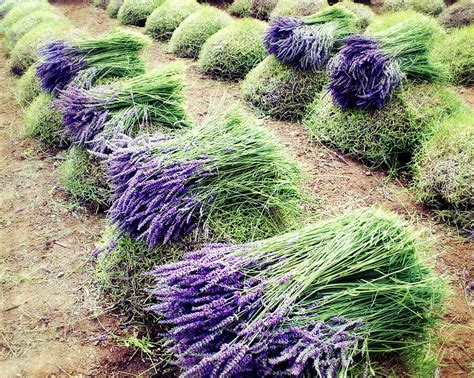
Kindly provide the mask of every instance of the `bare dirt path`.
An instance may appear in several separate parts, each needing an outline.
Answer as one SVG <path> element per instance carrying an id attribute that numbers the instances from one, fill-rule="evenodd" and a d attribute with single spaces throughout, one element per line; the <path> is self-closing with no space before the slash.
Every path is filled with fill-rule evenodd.
<path id="1" fill-rule="evenodd" d="M 62 193 L 57 189 L 58 177 L 56 169 L 58 158 L 49 153 L 40 151 L 37 144 L 21 137 L 21 113 L 10 96 L 14 92 L 12 79 L 6 79 L 3 54 L 0 59 L 1 94 L 0 123 L 0 303 L 1 307 L 0 340 L 0 373 L 43 376 L 49 374 L 63 375 L 74 374 L 120 373 L 128 357 L 125 351 L 111 341 L 98 342 L 97 338 L 114 328 L 114 321 L 103 315 L 91 290 L 88 257 L 95 241 L 99 236 L 103 221 L 97 217 L 69 211 Z M 397 212 L 437 239 L 433 248 L 438 272 L 446 275 L 454 294 L 450 300 L 445 325 L 438 331 L 442 341 L 440 348 L 443 364 L 440 373 L 442 377 L 469 377 L 474 353 L 474 341 L 472 309 L 464 292 L 467 282 L 474 279 L 473 245 L 466 243 L 452 228 L 435 222 L 429 213 L 415 203 L 409 190 L 400 183 L 386 177 L 383 172 L 372 171 L 361 165 L 311 141 L 303 127 L 297 124 L 264 120 L 264 125 L 273 130 L 289 149 L 308 170 L 307 189 L 318 199 L 311 206 L 316 218 L 320 215 L 337 214 L 348 208 L 379 205 Z M 178 60 L 187 66 L 186 95 L 191 114 L 197 122 L 216 106 L 236 101 L 240 96 L 238 85 L 211 80 L 200 74 L 192 61 L 179 59 L 165 53 L 166 46 L 155 42 L 146 57 L 150 67 Z M 54 1 L 80 29 L 97 33 L 117 25 L 117 21 L 109 19 L 104 11 L 91 7 L 84 1 Z M 136 373 L 147 369 L 139 365 L 126 367 L 127 372 Z"/>

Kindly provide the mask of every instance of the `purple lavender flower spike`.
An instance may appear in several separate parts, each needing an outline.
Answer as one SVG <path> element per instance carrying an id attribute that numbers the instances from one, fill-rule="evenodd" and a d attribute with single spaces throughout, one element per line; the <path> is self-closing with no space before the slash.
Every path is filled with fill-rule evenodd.
<path id="1" fill-rule="evenodd" d="M 82 59 L 82 54 L 71 49 L 64 40 L 59 40 L 50 43 L 40 50 L 41 62 L 37 69 L 37 74 L 40 80 L 42 88 L 46 91 L 55 95 L 65 88 L 67 84 L 71 82 L 81 70 L 85 69 L 85 65 Z"/>
<path id="2" fill-rule="evenodd" d="M 256 244 L 235 246 L 214 244 L 186 254 L 183 261 L 156 267 L 153 273 L 156 281 L 156 289 L 152 292 L 158 303 L 148 309 L 157 312 L 170 327 L 167 333 L 167 345 L 176 357 L 176 364 L 183 369 L 183 377 L 198 377 L 221 376 L 231 377 L 252 376 L 299 376 L 311 372 L 327 377 L 336 377 L 337 372 L 348 367 L 352 361 L 350 357 L 352 350 L 357 349 L 361 339 L 357 331 L 361 325 L 339 317 L 323 321 L 307 321 L 299 316 L 289 295 L 277 309 L 267 313 L 258 321 L 253 321 L 263 305 L 265 288 L 268 279 L 262 274 L 258 278 L 250 276 L 244 272 L 255 271 L 264 272 L 263 266 L 268 263 L 255 254 L 249 253 L 233 254 L 237 251 L 244 252 Z M 287 274 L 279 282 L 291 279 Z"/>
<path id="3" fill-rule="evenodd" d="M 363 35 L 353 35 L 344 40 L 344 45 L 339 52 L 331 61 L 329 66 L 330 72 L 330 83 L 328 87 L 335 103 L 343 108 L 374 109 L 381 109 L 391 98 L 403 79 L 403 75 L 398 64 L 383 52 L 377 41 L 370 37 Z"/>
<path id="4" fill-rule="evenodd" d="M 205 169 L 205 165 L 209 158 L 203 158 L 196 160 L 179 160 L 165 163 L 151 153 L 151 146 L 160 147 L 161 140 L 157 139 L 152 143 L 142 143 L 138 141 L 125 148 L 119 149 L 111 153 L 107 162 L 108 171 L 114 190 L 114 201 L 109 213 L 112 221 L 123 231 L 127 232 L 136 239 L 145 241 L 151 248 L 177 240 L 185 236 L 196 227 L 197 218 L 204 205 L 203 200 L 209 203 L 210 199 L 197 199 L 193 194 L 193 190 L 198 182 L 210 173 Z"/>

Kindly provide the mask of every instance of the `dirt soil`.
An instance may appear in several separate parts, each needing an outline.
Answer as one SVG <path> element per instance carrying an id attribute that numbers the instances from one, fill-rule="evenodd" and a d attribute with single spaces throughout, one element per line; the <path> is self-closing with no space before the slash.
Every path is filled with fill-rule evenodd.
<path id="1" fill-rule="evenodd" d="M 34 141 L 24 137 L 21 110 L 13 99 L 16 80 L 6 73 L 5 54 L 0 53 L 0 236 L 0 376 L 24 376 L 113 375 L 126 376 L 149 372 L 149 367 L 138 355 L 124 347 L 120 337 L 128 331 L 120 328 L 120 321 L 101 306 L 94 290 L 90 259 L 90 253 L 101 232 L 104 218 L 69 207 L 66 196 L 58 187 L 57 167 L 62 156 L 43 149 Z M 410 189 L 379 171 L 374 171 L 312 141 L 300 124 L 262 119 L 263 124 L 274 132 L 308 170 L 307 190 L 317 199 L 309 206 L 315 218 L 340 213 L 349 208 L 378 205 L 399 213 L 434 240 L 433 257 L 438 272 L 446 277 L 452 290 L 444 323 L 438 332 L 441 339 L 439 354 L 442 358 L 440 377 L 468 377 L 473 375 L 474 343 L 472 301 L 465 294 L 466 285 L 474 279 L 473 244 L 465 241 L 453 228 L 436 222 L 428 211 L 415 203 Z M 186 97 L 191 114 L 197 122 L 214 108 L 231 103 L 240 97 L 238 84 L 212 80 L 198 73 L 195 62 L 168 55 L 164 44 L 154 43 L 146 57 L 150 67 L 181 60 L 187 66 Z M 118 22 L 107 17 L 105 11 L 89 6 L 87 1 L 53 1 L 81 29 L 96 34 L 116 26 Z M 472 106 L 472 90 L 462 90 L 462 94 Z"/>

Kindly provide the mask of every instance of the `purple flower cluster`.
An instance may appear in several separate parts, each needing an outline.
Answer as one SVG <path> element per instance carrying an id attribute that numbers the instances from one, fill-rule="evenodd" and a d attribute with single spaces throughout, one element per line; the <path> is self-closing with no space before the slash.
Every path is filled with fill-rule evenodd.
<path id="1" fill-rule="evenodd" d="M 344 39 L 344 45 L 331 62 L 329 66 L 330 79 L 329 90 L 332 95 L 334 102 L 344 109 L 351 107 L 361 109 L 381 109 L 391 98 L 394 92 L 399 86 L 403 78 L 403 74 L 396 61 L 383 52 L 376 40 L 368 36 L 362 35 L 354 35 Z"/>
<path id="2" fill-rule="evenodd" d="M 336 39 L 333 32 L 336 25 L 329 24 L 315 25 L 306 25 L 302 19 L 291 17 L 281 17 L 274 20 L 268 28 L 264 37 L 264 43 L 268 53 L 273 55 L 281 62 L 302 70 L 307 70 L 311 69 L 318 70 L 325 68 L 334 50 L 334 46 Z"/>
<path id="3" fill-rule="evenodd" d="M 92 96 L 88 91 L 81 88 L 73 87 L 69 86 L 66 90 L 62 92 L 60 97 L 54 101 L 54 105 L 63 115 L 64 124 L 67 129 L 66 133 L 70 138 L 73 143 L 77 145 L 86 146 L 92 142 L 96 135 L 102 131 L 109 117 L 109 113 L 104 106 L 104 100 Z M 99 87 L 97 90 L 101 90 Z"/>
<path id="4" fill-rule="evenodd" d="M 310 372 L 326 377 L 336 377 L 337 373 L 351 364 L 353 352 L 357 350 L 361 338 L 356 333 L 362 324 L 335 317 L 327 321 L 307 321 L 304 308 L 298 308 L 286 297 L 278 306 L 262 315 L 259 320 L 253 321 L 264 307 L 264 295 L 268 282 L 264 277 L 256 278 L 244 273 L 250 271 L 272 271 L 271 263 L 251 253 L 233 253 L 237 251 L 244 252 L 252 245 L 232 246 L 215 244 L 187 254 L 183 261 L 156 267 L 153 273 L 156 279 L 156 288 L 152 292 L 158 303 L 149 309 L 164 318 L 163 323 L 170 325 L 166 335 L 168 340 L 166 345 L 175 356 L 177 365 L 183 369 L 183 377 L 201 377 L 218 376 L 229 377 L 252 376 L 299 376 Z M 278 283 L 283 285 L 292 277 L 286 277 Z M 319 304 L 315 301 L 312 312 Z"/>
<path id="5" fill-rule="evenodd" d="M 193 194 L 193 189 L 206 177 L 210 174 L 204 166 L 210 160 L 207 156 L 194 160 L 188 160 L 178 159 L 171 162 L 165 162 L 163 158 L 152 156 L 149 143 L 140 145 L 139 141 L 125 148 L 121 148 L 111 153 L 107 162 L 108 171 L 114 191 L 114 199 L 109 215 L 121 231 L 126 231 L 134 238 L 145 241 L 151 248 L 177 240 L 186 235 L 195 228 L 204 206 L 211 199 L 197 199 Z M 154 140 L 154 148 L 159 148 L 160 140 Z"/>
<path id="6" fill-rule="evenodd" d="M 42 88 L 46 91 L 55 94 L 59 93 L 62 90 L 74 79 L 79 72 L 85 68 L 85 64 L 83 60 L 83 53 L 72 49 L 64 40 L 59 40 L 50 43 L 40 50 L 41 62 L 37 69 L 37 74 L 40 80 Z"/>

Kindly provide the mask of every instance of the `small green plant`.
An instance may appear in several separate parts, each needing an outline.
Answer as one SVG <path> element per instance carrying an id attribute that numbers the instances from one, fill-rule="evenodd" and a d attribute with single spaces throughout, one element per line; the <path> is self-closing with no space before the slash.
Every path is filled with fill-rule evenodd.
<path id="1" fill-rule="evenodd" d="M 232 2 L 232 3 L 229 7 L 229 12 L 233 15 L 244 18 L 246 17 L 250 17 L 251 15 L 250 6 L 251 8 L 251 0 L 236 0 Z"/>
<path id="2" fill-rule="evenodd" d="M 449 29 L 467 26 L 472 24 L 474 20 L 474 0 L 462 0 L 453 4 L 443 11 L 438 17 L 438 21 L 444 28 Z"/>
<path id="3" fill-rule="evenodd" d="M 462 107 L 462 102 L 451 92 L 441 85 L 427 84 L 409 84 L 402 90 L 398 91 L 384 109 L 371 111 L 358 109 L 343 110 L 333 103 L 332 97 L 328 94 L 324 94 L 311 105 L 303 122 L 308 129 L 310 134 L 320 141 L 336 148 L 349 156 L 356 157 L 374 166 L 383 165 L 391 169 L 397 169 L 405 166 L 409 163 L 423 141 L 433 130 L 437 121 L 453 114 Z"/>
<path id="4" fill-rule="evenodd" d="M 469 230 L 474 230 L 474 125 L 473 121 L 474 113 L 467 109 L 455 116 L 445 119 L 433 136 L 425 141 L 416 159 L 415 172 L 415 186 L 418 198 L 423 203 L 433 208 L 440 217 L 462 228 Z"/>
<path id="5" fill-rule="evenodd" d="M 62 146 L 66 143 L 64 137 L 61 133 L 63 130 L 63 119 L 61 113 L 53 107 L 52 102 L 53 100 L 50 94 L 42 93 L 33 100 L 26 110 L 25 115 L 26 132 L 28 136 L 37 138 L 42 143 L 49 146 Z"/>
<path id="6" fill-rule="evenodd" d="M 147 19 L 156 8 L 163 4 L 165 0 L 124 0 L 117 14 L 117 18 L 121 24 L 128 25 L 144 26 Z"/>
<path id="7" fill-rule="evenodd" d="M 16 75 L 21 75 L 33 64 L 38 61 L 38 49 L 47 43 L 58 38 L 64 38 L 66 33 L 72 29 L 73 27 L 69 21 L 51 24 L 47 23 L 41 24 L 32 29 L 21 38 L 20 38 L 11 52 L 10 58 L 7 63 L 9 70 Z"/>
<path id="8" fill-rule="evenodd" d="M 241 88 L 244 99 L 264 113 L 278 119 L 299 120 L 305 114 L 307 106 L 313 102 L 314 98 L 319 96 L 320 93 L 327 81 L 327 75 L 325 71 L 304 71 L 292 68 L 281 63 L 273 56 L 268 56 L 248 74 L 242 83 Z"/>
<path id="9" fill-rule="evenodd" d="M 107 14 L 112 18 L 117 18 L 120 8 L 122 5 L 124 1 L 125 0 L 110 0 L 107 6 Z"/>
<path id="10" fill-rule="evenodd" d="M 299 17 L 312 15 L 320 10 L 324 7 L 328 6 L 327 0 L 279 0 L 272 12 L 271 11 L 270 17 L 271 19 L 284 16 L 299 16 Z"/>
<path id="11" fill-rule="evenodd" d="M 79 206 L 84 205 L 97 212 L 103 210 L 108 207 L 111 196 L 111 191 L 107 183 L 103 169 L 99 162 L 94 158 L 84 149 L 80 147 L 74 146 L 68 151 L 66 159 L 60 167 L 60 181 L 62 186 L 68 193 L 73 204 Z"/>
<path id="12" fill-rule="evenodd" d="M 107 6 L 109 1 L 107 0 L 93 0 L 93 4 L 95 7 L 99 7 L 105 9 Z"/>
<path id="13" fill-rule="evenodd" d="M 447 75 L 449 82 L 455 85 L 462 85 L 469 86 L 474 85 L 474 24 L 472 25 L 454 30 L 443 39 L 436 43 L 433 53 L 433 59 L 439 62 L 447 67 Z"/>
<path id="14" fill-rule="evenodd" d="M 41 92 L 41 86 L 38 78 L 36 74 L 36 67 L 32 66 L 26 72 L 20 79 L 18 83 L 16 94 L 16 98 L 21 107 L 27 107 Z"/>
<path id="15" fill-rule="evenodd" d="M 148 18 L 146 22 L 145 29 L 146 33 L 153 37 L 156 40 L 160 40 L 164 41 L 170 39 L 172 34 L 179 25 L 183 21 L 190 15 L 199 10 L 201 6 L 196 0 L 167 0 L 152 13 Z"/>
<path id="16" fill-rule="evenodd" d="M 209 38 L 203 46 L 199 56 L 198 64 L 200 71 L 213 77 L 231 80 L 237 80 L 241 79 L 265 57 L 265 48 L 262 41 L 266 26 L 264 22 L 248 18 L 237 21 L 222 29 Z"/>
<path id="17" fill-rule="evenodd" d="M 197 58 L 202 47 L 206 41 L 210 37 L 221 29 L 232 23 L 232 18 L 225 12 L 214 7 L 204 5 L 201 10 L 196 12 L 185 19 L 173 33 L 169 45 L 169 51 L 180 57 Z"/>

